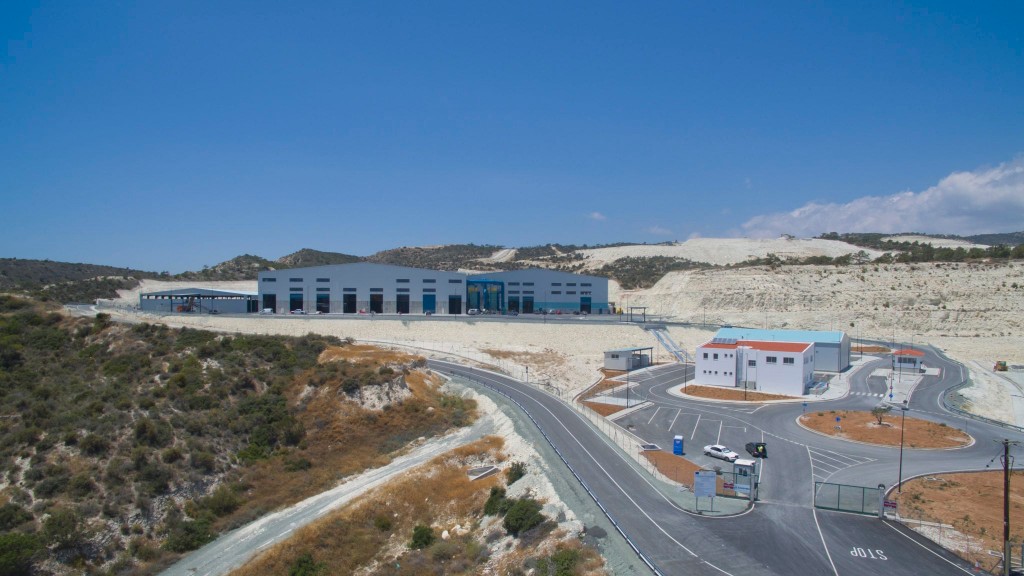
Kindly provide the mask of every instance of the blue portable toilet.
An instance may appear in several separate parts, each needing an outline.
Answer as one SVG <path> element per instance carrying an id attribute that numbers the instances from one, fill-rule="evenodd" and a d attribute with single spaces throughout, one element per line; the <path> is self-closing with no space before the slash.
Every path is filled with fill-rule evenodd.
<path id="1" fill-rule="evenodd" d="M 673 443 L 673 454 L 678 455 L 683 455 L 684 443 L 682 435 L 675 435 Z"/>

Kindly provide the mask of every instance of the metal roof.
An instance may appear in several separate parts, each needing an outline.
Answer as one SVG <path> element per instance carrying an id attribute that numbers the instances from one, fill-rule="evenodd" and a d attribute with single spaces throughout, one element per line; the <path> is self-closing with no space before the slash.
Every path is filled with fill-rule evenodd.
<path id="1" fill-rule="evenodd" d="M 841 343 L 845 333 L 841 331 L 786 330 L 781 329 L 771 330 L 748 328 L 731 327 L 719 329 L 714 338 L 724 338 L 741 340 L 792 342 Z"/>
<path id="2" fill-rule="evenodd" d="M 626 348 L 620 349 L 606 350 L 605 353 L 634 352 L 648 350 L 653 350 L 653 347 L 635 347 L 633 348 Z"/>
<path id="3" fill-rule="evenodd" d="M 183 288 L 164 291 L 142 293 L 141 296 L 166 296 L 189 297 L 235 297 L 258 296 L 258 292 L 254 291 L 237 291 L 219 290 L 200 288 Z"/>

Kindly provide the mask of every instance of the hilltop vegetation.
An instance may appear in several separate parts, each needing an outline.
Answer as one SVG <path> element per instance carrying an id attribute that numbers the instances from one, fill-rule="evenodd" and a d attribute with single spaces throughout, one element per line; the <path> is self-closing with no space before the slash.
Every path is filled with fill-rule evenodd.
<path id="1" fill-rule="evenodd" d="M 0 457 L 6 485 L 0 492 L 0 574 L 20 574 L 32 566 L 57 574 L 148 572 L 211 539 L 215 534 L 336 484 L 341 477 L 387 460 L 388 454 L 415 438 L 434 435 L 473 419 L 473 403 L 441 393 L 436 384 L 415 370 L 423 361 L 412 357 L 323 361 L 323 352 L 347 345 L 336 338 L 311 335 L 298 338 L 215 334 L 210 332 L 145 324 L 130 326 L 114 324 L 102 313 L 92 320 L 67 317 L 26 299 L 0 295 Z M 381 388 L 405 393 L 382 410 L 361 409 L 356 400 Z"/>
<path id="2" fill-rule="evenodd" d="M 455 244 L 435 247 L 405 247 L 382 251 L 365 258 L 371 262 L 440 270 L 456 270 L 462 268 L 480 266 L 479 260 L 490 256 L 503 247 L 492 245 Z"/>

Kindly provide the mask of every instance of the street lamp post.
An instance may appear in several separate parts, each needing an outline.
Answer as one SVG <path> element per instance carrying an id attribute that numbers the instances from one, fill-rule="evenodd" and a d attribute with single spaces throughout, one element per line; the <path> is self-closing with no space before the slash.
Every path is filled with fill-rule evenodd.
<path id="1" fill-rule="evenodd" d="M 901 406 L 901 437 L 899 461 L 897 492 L 901 493 L 902 483 L 902 467 L 904 443 L 905 423 L 905 417 L 906 413 L 909 409 L 907 400 L 904 400 Z"/>

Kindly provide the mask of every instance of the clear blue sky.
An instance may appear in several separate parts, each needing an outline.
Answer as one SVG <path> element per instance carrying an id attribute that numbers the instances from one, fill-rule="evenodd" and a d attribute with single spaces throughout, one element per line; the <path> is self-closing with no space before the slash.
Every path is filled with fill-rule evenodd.
<path id="1" fill-rule="evenodd" d="M 657 242 L 699 236 L 769 236 L 784 232 L 807 236 L 826 231 L 917 231 L 966 234 L 1024 229 L 1024 5 L 1020 1 L 933 3 L 777 3 L 327 2 L 11 2 L 0 4 L 0 199 L 0 256 L 99 263 L 178 272 L 249 253 L 275 258 L 304 247 L 364 255 L 391 247 L 471 242 L 519 246 L 549 243 Z"/>

